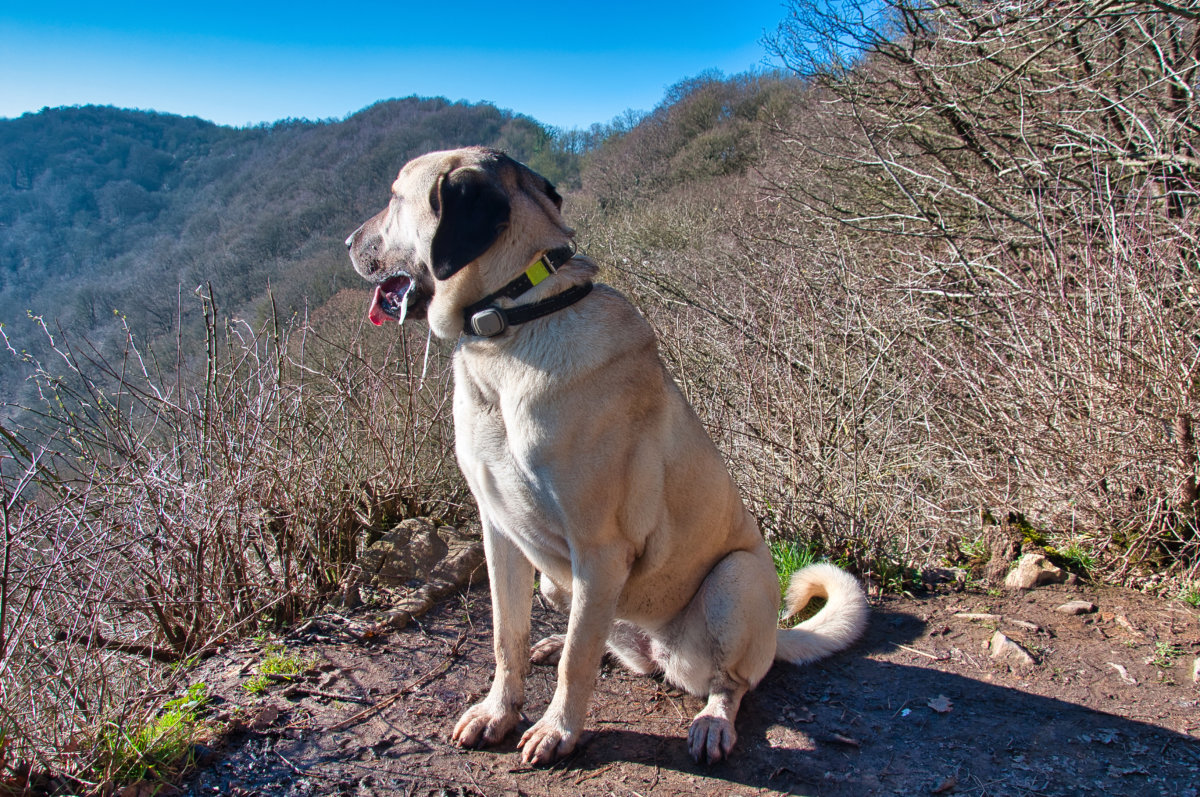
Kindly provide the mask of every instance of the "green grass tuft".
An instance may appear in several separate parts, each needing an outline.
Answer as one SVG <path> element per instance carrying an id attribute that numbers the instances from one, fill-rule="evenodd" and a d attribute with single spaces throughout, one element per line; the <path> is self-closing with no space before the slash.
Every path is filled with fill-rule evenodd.
<path id="1" fill-rule="evenodd" d="M 776 570 L 779 576 L 781 593 L 786 592 L 787 586 L 793 573 L 817 561 L 817 556 L 813 548 L 791 540 L 772 540 L 768 544 Z"/>
<path id="2" fill-rule="evenodd" d="M 1098 561 L 1094 555 L 1077 542 L 1073 541 L 1058 551 L 1058 555 L 1069 569 L 1090 578 L 1092 574 L 1098 567 Z"/>
<path id="3" fill-rule="evenodd" d="M 281 645 L 274 644 L 264 646 L 265 657 L 258 667 L 258 672 L 243 684 L 243 689 L 254 696 L 264 694 L 272 683 L 282 678 L 287 679 L 300 675 L 313 666 L 313 660 L 288 651 Z"/>
<path id="4" fill-rule="evenodd" d="M 189 767 L 193 761 L 197 738 L 207 730 L 201 716 L 208 701 L 206 684 L 200 682 L 190 686 L 184 695 L 165 704 L 161 714 L 142 725 L 109 725 L 102 730 L 96 744 L 97 757 L 92 769 L 98 780 L 120 784 L 151 780 L 167 780 Z"/>
<path id="5" fill-rule="evenodd" d="M 1184 651 L 1180 646 L 1174 644 L 1163 642 L 1157 642 L 1155 645 L 1153 656 L 1146 662 L 1161 669 L 1168 669 L 1174 665 L 1175 659 L 1182 655 Z"/>

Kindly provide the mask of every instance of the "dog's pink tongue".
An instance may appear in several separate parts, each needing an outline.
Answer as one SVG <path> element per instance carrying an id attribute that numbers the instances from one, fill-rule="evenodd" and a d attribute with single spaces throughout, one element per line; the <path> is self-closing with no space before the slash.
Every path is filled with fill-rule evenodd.
<path id="1" fill-rule="evenodd" d="M 390 319 L 402 324 L 407 316 L 407 297 L 413 286 L 413 280 L 408 274 L 402 273 L 388 279 L 377 285 L 368 310 L 368 317 L 372 323 L 378 326 Z"/>
<path id="2" fill-rule="evenodd" d="M 382 304 L 384 296 L 384 292 L 382 286 L 377 285 L 368 311 L 368 318 L 374 325 L 378 326 L 383 324 L 385 320 L 395 320 L 384 311 Z"/>

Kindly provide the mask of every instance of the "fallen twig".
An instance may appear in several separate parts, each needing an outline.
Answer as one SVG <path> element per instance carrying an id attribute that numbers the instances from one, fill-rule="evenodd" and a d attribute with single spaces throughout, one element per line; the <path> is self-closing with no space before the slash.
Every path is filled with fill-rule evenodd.
<path id="1" fill-rule="evenodd" d="M 69 633 L 61 630 L 55 636 L 56 641 L 66 641 L 88 647 L 94 647 L 138 656 L 169 664 L 178 663 L 181 659 L 180 655 L 163 648 L 108 639 L 97 632 L 87 633 Z"/>
<path id="2" fill-rule="evenodd" d="M 937 655 L 928 653 L 912 647 L 897 643 L 893 643 L 898 647 L 905 650 L 928 658 L 935 661 L 945 661 L 951 658 L 949 654 L 941 654 Z"/>
<path id="3" fill-rule="evenodd" d="M 448 671 L 452 663 L 460 654 L 461 645 L 466 638 L 466 632 L 463 632 L 453 644 L 445 659 L 438 666 L 407 683 L 390 696 L 348 718 L 328 727 L 328 731 L 342 730 L 380 711 L 429 682 Z"/>
<path id="4" fill-rule="evenodd" d="M 296 684 L 283 691 L 284 697 L 303 696 L 307 696 L 323 698 L 344 702 L 351 702 L 364 704 L 369 702 L 369 698 L 361 696 L 342 693 L 330 692 L 304 686 L 300 684 Z"/>

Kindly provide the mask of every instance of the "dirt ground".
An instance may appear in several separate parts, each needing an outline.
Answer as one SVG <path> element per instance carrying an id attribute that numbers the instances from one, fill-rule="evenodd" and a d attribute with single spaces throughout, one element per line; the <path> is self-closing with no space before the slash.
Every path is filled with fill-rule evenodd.
<path id="1" fill-rule="evenodd" d="M 568 760 L 548 769 L 523 766 L 513 748 L 518 732 L 500 748 L 465 752 L 447 742 L 457 715 L 486 692 L 491 674 L 490 607 L 485 587 L 454 597 L 403 631 L 383 631 L 370 608 L 314 618 L 281 641 L 315 663 L 307 675 L 254 698 L 242 687 L 264 655 L 261 645 L 246 644 L 204 663 L 195 677 L 208 683 L 219 719 L 233 722 L 234 730 L 207 752 L 203 765 L 182 787 L 188 795 L 601 795 L 752 794 L 1157 795 L 1196 797 L 1200 788 L 1200 686 L 1193 682 L 1194 661 L 1200 654 L 1200 612 L 1191 607 L 1117 589 L 1061 586 L 1014 594 L 947 592 L 877 599 L 868 635 L 848 651 L 804 669 L 778 663 L 744 703 L 736 725 L 740 736 L 732 761 L 709 767 L 691 762 L 685 744 L 688 721 L 703 703 L 654 680 L 606 665 L 597 684 L 586 740 Z M 554 669 L 538 667 L 530 677 L 525 716 L 535 720 L 552 696 Z M 993 660 L 988 644 L 998 630 L 1033 656 L 1031 665 Z M 534 635 L 560 631 L 565 621 L 535 601 Z M 1075 616 L 1055 611 L 1071 599 L 1091 601 L 1098 610 Z"/>

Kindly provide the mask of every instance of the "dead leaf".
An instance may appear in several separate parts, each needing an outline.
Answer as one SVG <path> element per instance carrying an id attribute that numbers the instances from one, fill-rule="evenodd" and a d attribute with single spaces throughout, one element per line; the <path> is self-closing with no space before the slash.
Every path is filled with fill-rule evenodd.
<path id="1" fill-rule="evenodd" d="M 957 778 L 953 776 L 950 776 L 943 781 L 940 785 L 931 791 L 932 794 L 940 794 L 947 793 L 953 790 L 958 784 Z"/>
<path id="2" fill-rule="evenodd" d="M 943 694 L 929 700 L 927 704 L 929 708 L 940 714 L 948 713 L 952 710 L 953 704 L 951 700 Z"/>
<path id="3" fill-rule="evenodd" d="M 814 716 L 811 710 L 806 707 L 798 707 L 800 708 L 790 709 L 785 713 L 785 718 L 791 722 L 798 723 L 810 723 L 814 721 Z"/>
<path id="4" fill-rule="evenodd" d="M 268 705 L 262 708 L 257 714 L 251 724 L 251 728 L 256 731 L 262 731 L 267 729 L 278 719 L 280 712 L 276 706 Z"/>

